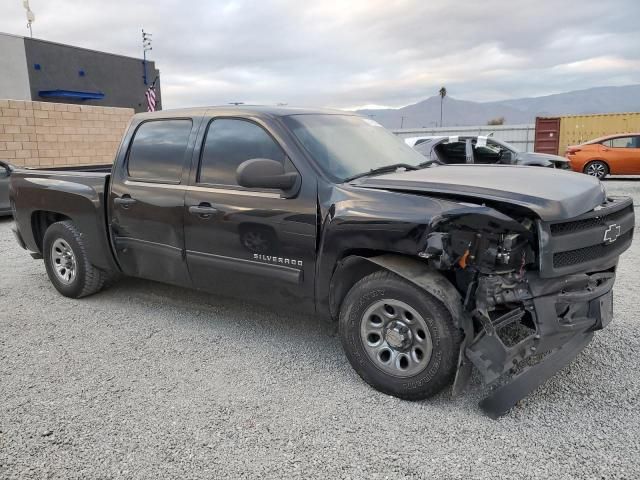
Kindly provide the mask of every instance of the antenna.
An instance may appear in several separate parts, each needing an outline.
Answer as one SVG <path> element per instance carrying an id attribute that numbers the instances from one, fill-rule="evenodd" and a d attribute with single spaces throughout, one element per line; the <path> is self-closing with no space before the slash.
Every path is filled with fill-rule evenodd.
<path id="1" fill-rule="evenodd" d="M 23 7 L 24 7 L 26 11 L 27 23 L 27 28 L 29 29 L 30 33 L 30 37 L 33 38 L 32 25 L 33 22 L 35 22 L 35 16 L 31 9 L 30 10 L 29 0 L 23 0 Z"/>
<path id="2" fill-rule="evenodd" d="M 146 51 L 152 50 L 152 45 L 151 47 L 152 39 L 152 34 L 144 31 L 144 29 L 142 29 L 143 48 L 145 52 Z"/>

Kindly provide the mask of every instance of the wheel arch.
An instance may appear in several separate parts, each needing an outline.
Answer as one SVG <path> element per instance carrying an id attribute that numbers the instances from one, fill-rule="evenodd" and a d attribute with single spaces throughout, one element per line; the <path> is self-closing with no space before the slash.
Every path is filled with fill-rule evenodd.
<path id="1" fill-rule="evenodd" d="M 464 313 L 462 306 L 462 298 L 460 294 L 447 278 L 420 259 L 398 254 L 385 253 L 372 256 L 364 256 L 355 254 L 344 257 L 338 264 L 331 279 L 330 292 L 330 311 L 333 318 L 337 318 L 342 303 L 347 293 L 356 282 L 365 276 L 379 270 L 387 270 L 399 276 L 421 288 L 443 302 L 451 314 L 456 325 L 462 328 Z"/>
<path id="2" fill-rule="evenodd" d="M 33 234 L 33 238 L 40 254 L 43 252 L 43 241 L 46 230 L 53 224 L 57 222 L 71 220 L 68 216 L 58 212 L 46 210 L 34 210 L 31 215 L 31 226 Z"/>
<path id="3" fill-rule="evenodd" d="M 365 276 L 376 271 L 383 270 L 389 271 L 412 283 L 441 301 L 450 314 L 455 326 L 462 331 L 463 335 L 452 393 L 455 397 L 463 390 L 470 380 L 472 367 L 465 355 L 466 348 L 474 338 L 474 330 L 472 317 L 463 307 L 463 298 L 451 282 L 440 272 L 419 259 L 399 254 L 386 253 L 368 257 L 357 255 L 351 255 L 343 258 L 338 264 L 331 279 L 330 288 L 330 309 L 332 318 L 337 318 L 343 301 L 347 293 L 356 282 Z"/>
<path id="4" fill-rule="evenodd" d="M 329 309 L 332 320 L 337 320 L 342 303 L 348 292 L 360 279 L 383 268 L 371 261 L 371 257 L 358 254 L 348 254 L 338 262 L 330 281 L 329 290 Z"/>
<path id="5" fill-rule="evenodd" d="M 33 211 L 23 217 L 24 224 L 29 226 L 23 229 L 32 238 L 26 243 L 34 258 L 42 258 L 43 252 L 43 242 L 45 234 L 48 228 L 55 223 L 63 221 L 71 221 L 85 239 L 88 258 L 93 265 L 105 271 L 114 272 L 120 271 L 114 260 L 108 240 L 109 232 L 100 226 L 104 218 L 101 214 L 96 215 L 96 209 L 64 213 L 56 209 L 44 209 L 40 208 Z"/>

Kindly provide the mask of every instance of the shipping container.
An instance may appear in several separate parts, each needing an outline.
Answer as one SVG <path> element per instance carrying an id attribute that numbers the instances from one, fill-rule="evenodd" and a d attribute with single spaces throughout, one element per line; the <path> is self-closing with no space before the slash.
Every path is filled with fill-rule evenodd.
<path id="1" fill-rule="evenodd" d="M 629 113 L 618 113 L 568 116 L 560 117 L 536 117 L 535 152 L 563 154 L 564 156 L 567 146 L 580 144 L 602 136 L 621 133 L 640 133 L 640 112 L 631 112 Z M 556 150 L 552 152 L 553 146 L 552 137 L 554 121 L 558 126 L 554 136 L 557 141 Z"/>
<path id="2" fill-rule="evenodd" d="M 534 151 L 536 152 L 556 155 L 558 152 L 561 118 L 549 118 L 537 117 L 535 127 L 535 142 Z"/>

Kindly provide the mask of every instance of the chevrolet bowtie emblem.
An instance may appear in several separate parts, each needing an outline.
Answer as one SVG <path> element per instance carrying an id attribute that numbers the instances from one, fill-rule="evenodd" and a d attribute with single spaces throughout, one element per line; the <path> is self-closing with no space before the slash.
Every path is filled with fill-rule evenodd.
<path id="1" fill-rule="evenodd" d="M 605 243 L 611 243 L 615 242 L 620 235 L 621 233 L 621 226 L 616 224 L 612 224 L 608 226 L 608 227 L 605 231 L 603 239 Z"/>

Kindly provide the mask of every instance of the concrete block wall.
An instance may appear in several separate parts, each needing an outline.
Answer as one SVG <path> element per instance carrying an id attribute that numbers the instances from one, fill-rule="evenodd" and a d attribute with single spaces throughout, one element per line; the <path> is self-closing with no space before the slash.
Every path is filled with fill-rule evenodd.
<path id="1" fill-rule="evenodd" d="M 42 168 L 62 166 L 102 164 L 112 163 L 123 134 L 129 121 L 134 113 L 132 108 L 105 107 L 19 100 L 0 100 L 0 159 L 18 166 Z"/>

